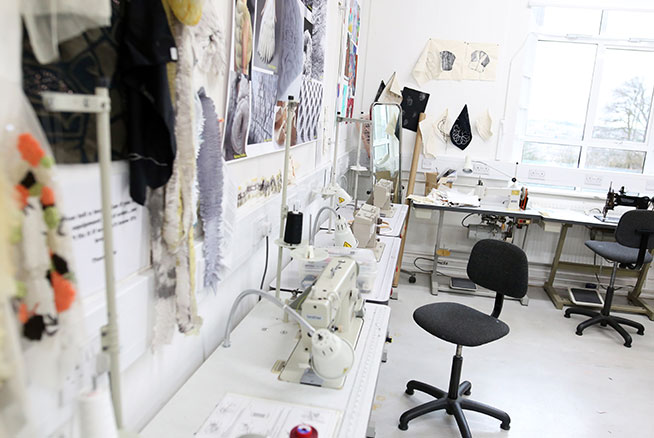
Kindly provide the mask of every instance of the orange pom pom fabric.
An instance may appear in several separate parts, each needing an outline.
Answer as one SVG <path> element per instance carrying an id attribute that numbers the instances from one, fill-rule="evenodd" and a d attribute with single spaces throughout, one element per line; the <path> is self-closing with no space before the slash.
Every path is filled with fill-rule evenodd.
<path id="1" fill-rule="evenodd" d="M 45 152 L 41 147 L 38 142 L 31 134 L 27 133 L 19 134 L 18 143 L 18 148 L 20 152 L 23 159 L 28 162 L 31 166 L 36 167 L 40 163 L 41 159 L 45 156 Z"/>
<path id="2" fill-rule="evenodd" d="M 42 189 L 41 199 L 41 203 L 45 206 L 53 206 L 55 203 L 55 197 L 54 192 L 50 187 L 44 186 Z"/>
<path id="3" fill-rule="evenodd" d="M 53 270 L 51 273 L 51 283 L 54 290 L 54 295 L 55 305 L 58 313 L 68 310 L 72 304 L 75 298 L 76 292 L 73 284 L 60 274 Z"/>

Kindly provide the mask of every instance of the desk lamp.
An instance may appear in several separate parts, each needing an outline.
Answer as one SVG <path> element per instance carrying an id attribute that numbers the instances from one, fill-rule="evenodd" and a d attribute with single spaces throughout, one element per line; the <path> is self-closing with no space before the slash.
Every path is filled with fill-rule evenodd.
<path id="1" fill-rule="evenodd" d="M 239 294 L 231 308 L 225 330 L 223 348 L 231 347 L 230 336 L 233 316 L 241 301 L 249 295 L 256 295 L 261 298 L 269 301 L 281 309 L 308 331 L 309 335 L 312 339 L 311 348 L 310 366 L 318 377 L 325 380 L 335 379 L 345 376 L 350 370 L 354 362 L 354 350 L 349 343 L 327 329 L 321 329 L 317 330 L 307 321 L 288 305 L 271 295 L 263 291 L 254 289 L 248 289 Z"/>
<path id="2" fill-rule="evenodd" d="M 517 172 L 518 162 L 515 163 L 515 168 L 514 175 L 512 176 L 494 167 L 483 161 L 477 160 L 472 160 L 470 156 L 467 154 L 462 170 L 463 174 L 473 174 L 473 164 L 476 163 L 482 164 L 499 173 L 511 179 L 512 184 L 517 182 Z"/>

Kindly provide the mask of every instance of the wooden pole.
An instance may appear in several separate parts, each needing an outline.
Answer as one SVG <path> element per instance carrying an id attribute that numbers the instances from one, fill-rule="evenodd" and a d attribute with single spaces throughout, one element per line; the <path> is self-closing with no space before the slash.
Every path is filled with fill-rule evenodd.
<path id="1" fill-rule="evenodd" d="M 407 197 L 414 193 L 415 184 L 418 164 L 423 145 L 422 137 L 420 129 L 418 128 L 414 147 L 412 160 L 406 194 L 406 198 L 405 203 L 410 206 L 410 201 Z M 393 287 L 397 287 L 399 283 L 400 272 L 402 264 L 404 250 L 406 238 L 406 234 L 409 221 L 410 211 L 409 207 L 401 236 L 401 245 L 396 266 L 396 270 L 393 281 Z M 419 116 L 419 123 L 425 119 L 426 115 L 422 112 Z"/>

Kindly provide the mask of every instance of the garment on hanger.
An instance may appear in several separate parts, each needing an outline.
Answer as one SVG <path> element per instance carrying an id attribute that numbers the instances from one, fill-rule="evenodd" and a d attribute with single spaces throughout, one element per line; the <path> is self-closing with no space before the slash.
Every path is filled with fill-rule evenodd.
<path id="1" fill-rule="evenodd" d="M 133 200 L 144 206 L 147 186 L 153 189 L 162 186 L 167 183 L 172 174 L 176 151 L 175 128 L 175 116 L 169 72 L 169 66 L 173 66 L 178 57 L 177 50 L 161 0 L 143 0 L 136 2 L 127 2 L 124 26 L 124 36 L 120 50 L 120 72 L 125 89 L 128 133 L 127 140 L 130 164 L 130 193 Z"/>

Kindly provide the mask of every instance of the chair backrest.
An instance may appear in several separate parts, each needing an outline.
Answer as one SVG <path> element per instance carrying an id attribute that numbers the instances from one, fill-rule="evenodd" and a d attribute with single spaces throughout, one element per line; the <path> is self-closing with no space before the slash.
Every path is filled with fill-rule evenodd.
<path id="1" fill-rule="evenodd" d="M 524 251 L 515 245 L 499 240 L 486 239 L 476 243 L 471 252 L 467 267 L 468 278 L 478 285 L 504 295 L 520 299 L 526 295 L 528 287 L 528 261 Z"/>
<path id="2" fill-rule="evenodd" d="M 648 210 L 630 210 L 622 215 L 615 232 L 616 241 L 622 245 L 634 248 L 640 248 L 643 241 L 643 237 L 645 234 L 645 249 L 650 249 L 654 248 L 654 211 Z"/>

